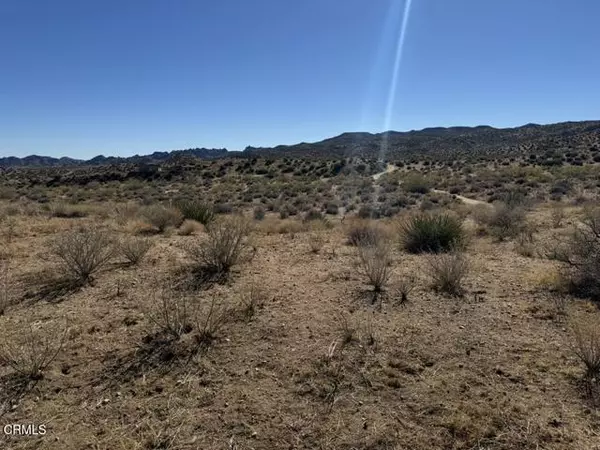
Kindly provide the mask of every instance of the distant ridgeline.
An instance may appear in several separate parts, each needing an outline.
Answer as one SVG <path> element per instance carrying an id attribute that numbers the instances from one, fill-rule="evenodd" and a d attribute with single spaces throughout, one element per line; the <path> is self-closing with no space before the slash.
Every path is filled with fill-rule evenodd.
<path id="1" fill-rule="evenodd" d="M 488 126 L 437 128 L 428 128 L 417 131 L 400 132 L 392 131 L 376 134 L 361 132 L 347 133 L 317 142 L 292 145 L 282 145 L 271 148 L 248 147 L 242 152 L 229 152 L 225 149 L 211 149 L 199 148 L 166 152 L 157 152 L 147 155 L 127 157 L 111 157 L 99 156 L 87 161 L 65 158 L 55 158 L 39 156 L 30 156 L 23 158 L 10 157 L 0 158 L 0 167 L 39 167 L 129 164 L 155 164 L 167 161 L 174 162 L 191 158 L 214 159 L 229 157 L 261 157 L 338 158 L 352 156 L 371 158 L 383 157 L 388 160 L 398 160 L 422 158 L 446 160 L 459 158 L 469 160 L 507 158 L 527 158 L 530 162 L 543 165 L 558 165 L 565 161 L 575 165 L 586 163 L 600 162 L 600 121 L 582 121 L 545 125 L 529 124 L 520 127 L 499 129 Z"/>

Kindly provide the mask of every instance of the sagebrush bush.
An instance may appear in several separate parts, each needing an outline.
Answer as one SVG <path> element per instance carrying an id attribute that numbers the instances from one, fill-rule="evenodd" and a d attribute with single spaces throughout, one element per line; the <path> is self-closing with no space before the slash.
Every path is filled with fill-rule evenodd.
<path id="1" fill-rule="evenodd" d="M 178 209 L 161 205 L 153 205 L 145 208 L 142 212 L 143 217 L 147 220 L 149 224 L 156 228 L 158 232 L 162 233 L 169 227 L 179 227 L 182 223 L 184 219 L 183 215 Z"/>
<path id="2" fill-rule="evenodd" d="M 580 319 L 576 320 L 572 323 L 572 327 L 574 338 L 574 346 L 573 350 L 575 354 L 582 362 L 586 368 L 586 376 L 592 379 L 600 376 L 600 320 L 596 318 L 586 320 Z"/>
<path id="3" fill-rule="evenodd" d="M 251 225 L 249 221 L 242 216 L 230 216 L 215 221 L 209 225 L 207 238 L 196 245 L 193 245 L 186 250 L 193 261 L 197 269 L 204 273 L 219 274 L 225 274 L 229 272 L 232 267 L 238 263 L 247 245 L 246 239 L 251 230 Z"/>
<path id="4" fill-rule="evenodd" d="M 469 269 L 468 262 L 465 256 L 457 251 L 452 253 L 442 254 L 432 256 L 429 260 L 429 274 L 432 279 L 432 285 L 435 290 L 456 296 L 461 296 L 463 293 L 462 281 L 467 274 Z"/>
<path id="5" fill-rule="evenodd" d="M 195 200 L 187 200 L 178 202 L 176 206 L 180 211 L 185 219 L 193 220 L 206 226 L 214 220 L 215 216 L 215 212 L 213 207 L 211 204 Z"/>
<path id="6" fill-rule="evenodd" d="M 127 260 L 128 264 L 135 265 L 139 264 L 152 246 L 152 242 L 148 239 L 138 238 L 129 238 L 119 241 L 117 248 L 118 253 Z"/>
<path id="7" fill-rule="evenodd" d="M 447 252 L 462 248 L 466 245 L 466 234 L 463 228 L 462 223 L 459 219 L 448 214 L 425 214 L 423 213 L 412 217 L 401 224 L 400 230 L 402 247 L 407 251 L 411 253 L 417 253 L 430 252 L 434 253 Z"/>
<path id="8" fill-rule="evenodd" d="M 388 282 L 391 274 L 391 265 L 392 261 L 391 254 L 391 246 L 388 240 L 379 240 L 374 244 L 368 241 L 362 242 L 360 240 L 357 246 L 358 254 L 359 271 L 367 278 L 369 284 L 373 286 L 375 292 L 380 292 L 384 289 Z"/>
<path id="9" fill-rule="evenodd" d="M 50 244 L 50 252 L 58 261 L 59 265 L 59 269 L 64 277 L 81 284 L 87 283 L 92 275 L 105 266 L 112 258 L 114 254 L 114 245 L 113 240 L 107 232 L 92 228 L 83 230 L 66 232 L 56 237 Z"/>

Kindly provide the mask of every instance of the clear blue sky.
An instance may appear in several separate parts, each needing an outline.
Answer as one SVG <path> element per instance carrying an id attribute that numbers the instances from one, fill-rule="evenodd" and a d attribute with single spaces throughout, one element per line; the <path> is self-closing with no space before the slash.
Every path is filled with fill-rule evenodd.
<path id="1" fill-rule="evenodd" d="M 412 0 L 391 114 L 385 117 L 405 2 L 399 0 L 0 0 L 0 156 L 37 154 L 88 158 L 98 154 L 123 155 L 192 147 L 214 147 L 238 150 L 248 145 L 267 146 L 319 140 L 347 131 L 381 131 L 385 128 L 407 130 L 433 126 L 490 124 L 499 127 L 600 118 L 600 0 Z"/>

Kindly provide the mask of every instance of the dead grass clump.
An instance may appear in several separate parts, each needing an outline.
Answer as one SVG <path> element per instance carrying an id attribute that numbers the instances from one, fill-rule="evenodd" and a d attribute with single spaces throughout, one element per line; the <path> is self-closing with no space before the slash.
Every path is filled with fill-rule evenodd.
<path id="1" fill-rule="evenodd" d="M 239 262 L 242 255 L 247 245 L 247 237 L 251 230 L 251 225 L 249 221 L 242 216 L 230 216 L 213 222 L 208 229 L 208 238 L 195 245 L 190 246 L 187 251 L 193 262 L 197 271 L 205 274 L 216 275 L 223 275 L 229 273 L 230 269 Z"/>
<path id="2" fill-rule="evenodd" d="M 596 316 L 592 319 L 584 319 L 580 318 L 573 321 L 572 327 L 574 338 L 574 346 L 573 350 L 576 355 L 586 367 L 586 376 L 590 379 L 597 379 L 600 375 L 600 322 Z"/>
<path id="3" fill-rule="evenodd" d="M 386 238 L 384 230 L 373 222 L 368 220 L 357 220 L 350 223 L 346 229 L 347 243 L 356 247 L 359 243 L 375 245 L 377 242 Z"/>
<path id="4" fill-rule="evenodd" d="M 456 252 L 447 254 L 435 255 L 429 259 L 429 275 L 431 275 L 433 288 L 437 291 L 446 293 L 455 296 L 462 296 L 464 292 L 462 282 L 467 273 L 469 268 L 467 259 L 462 253 Z"/>
<path id="5" fill-rule="evenodd" d="M 138 265 L 153 245 L 151 241 L 147 239 L 135 238 L 123 239 L 118 243 L 117 250 L 120 255 L 125 258 L 130 265 Z"/>
<path id="6" fill-rule="evenodd" d="M 255 315 L 258 310 L 264 307 L 266 300 L 266 292 L 260 287 L 255 284 L 251 284 L 240 292 L 240 306 L 239 308 L 242 315 L 245 320 L 250 320 Z"/>
<path id="7" fill-rule="evenodd" d="M 70 205 L 63 203 L 57 203 L 50 206 L 50 214 L 52 217 L 63 218 L 80 218 L 88 216 L 88 211 L 82 208 L 75 205 Z"/>
<path id="8" fill-rule="evenodd" d="M 186 236 L 193 235 L 205 229 L 202 224 L 196 221 L 187 219 L 182 223 L 177 233 L 182 236 Z"/>
<path id="9" fill-rule="evenodd" d="M 358 256 L 359 270 L 367 279 L 369 284 L 373 287 L 375 292 L 379 292 L 383 291 L 389 280 L 391 273 L 391 265 L 392 261 L 391 248 L 389 241 L 381 240 L 374 244 L 367 242 L 359 242 L 357 247 L 358 251 Z"/>
<path id="10" fill-rule="evenodd" d="M 114 254 L 112 238 L 105 232 L 97 229 L 83 229 L 85 230 L 67 232 L 60 235 L 51 242 L 50 249 L 50 253 L 59 261 L 59 269 L 64 277 L 78 284 L 84 284 L 89 282 L 91 276 L 105 266 L 112 258 Z"/>
<path id="11" fill-rule="evenodd" d="M 309 236 L 309 243 L 310 249 L 312 253 L 317 254 L 320 252 L 323 247 L 325 243 L 325 239 L 321 235 L 314 233 Z"/>
<path id="12" fill-rule="evenodd" d="M 63 349 L 67 341 L 69 329 L 66 327 L 60 332 L 54 331 L 46 334 L 30 325 L 29 329 L 23 330 L 24 332 L 9 338 L 3 338 L 0 342 L 0 363 L 8 366 L 18 374 L 23 377 L 33 380 L 38 380 L 43 377 L 43 373 Z"/>
<path id="13" fill-rule="evenodd" d="M 143 217 L 160 233 L 164 232 L 168 227 L 179 227 L 184 219 L 182 214 L 178 209 L 159 205 L 153 205 L 145 208 L 142 212 Z"/>
<path id="14" fill-rule="evenodd" d="M 177 341 L 182 335 L 192 332 L 197 313 L 197 307 L 188 296 L 182 295 L 174 290 L 171 286 L 167 286 L 153 293 L 150 310 L 147 315 L 151 323 L 158 328 L 160 333 L 169 337 Z"/>

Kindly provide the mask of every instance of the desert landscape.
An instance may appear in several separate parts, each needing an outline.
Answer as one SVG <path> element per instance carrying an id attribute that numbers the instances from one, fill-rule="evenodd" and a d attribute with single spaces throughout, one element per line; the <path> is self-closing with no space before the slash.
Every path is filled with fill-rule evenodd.
<path id="1" fill-rule="evenodd" d="M 404 133 L 348 133 L 322 142 L 231 152 L 195 149 L 126 158 L 99 158 L 88 161 L 35 158 L 0 158 L 0 424 L 44 424 L 45 432 L 33 437 L 0 433 L 0 447 L 14 449 L 417 449 L 600 449 L 600 202 L 600 122 L 573 122 L 504 129 L 481 127 L 436 128 Z"/>

